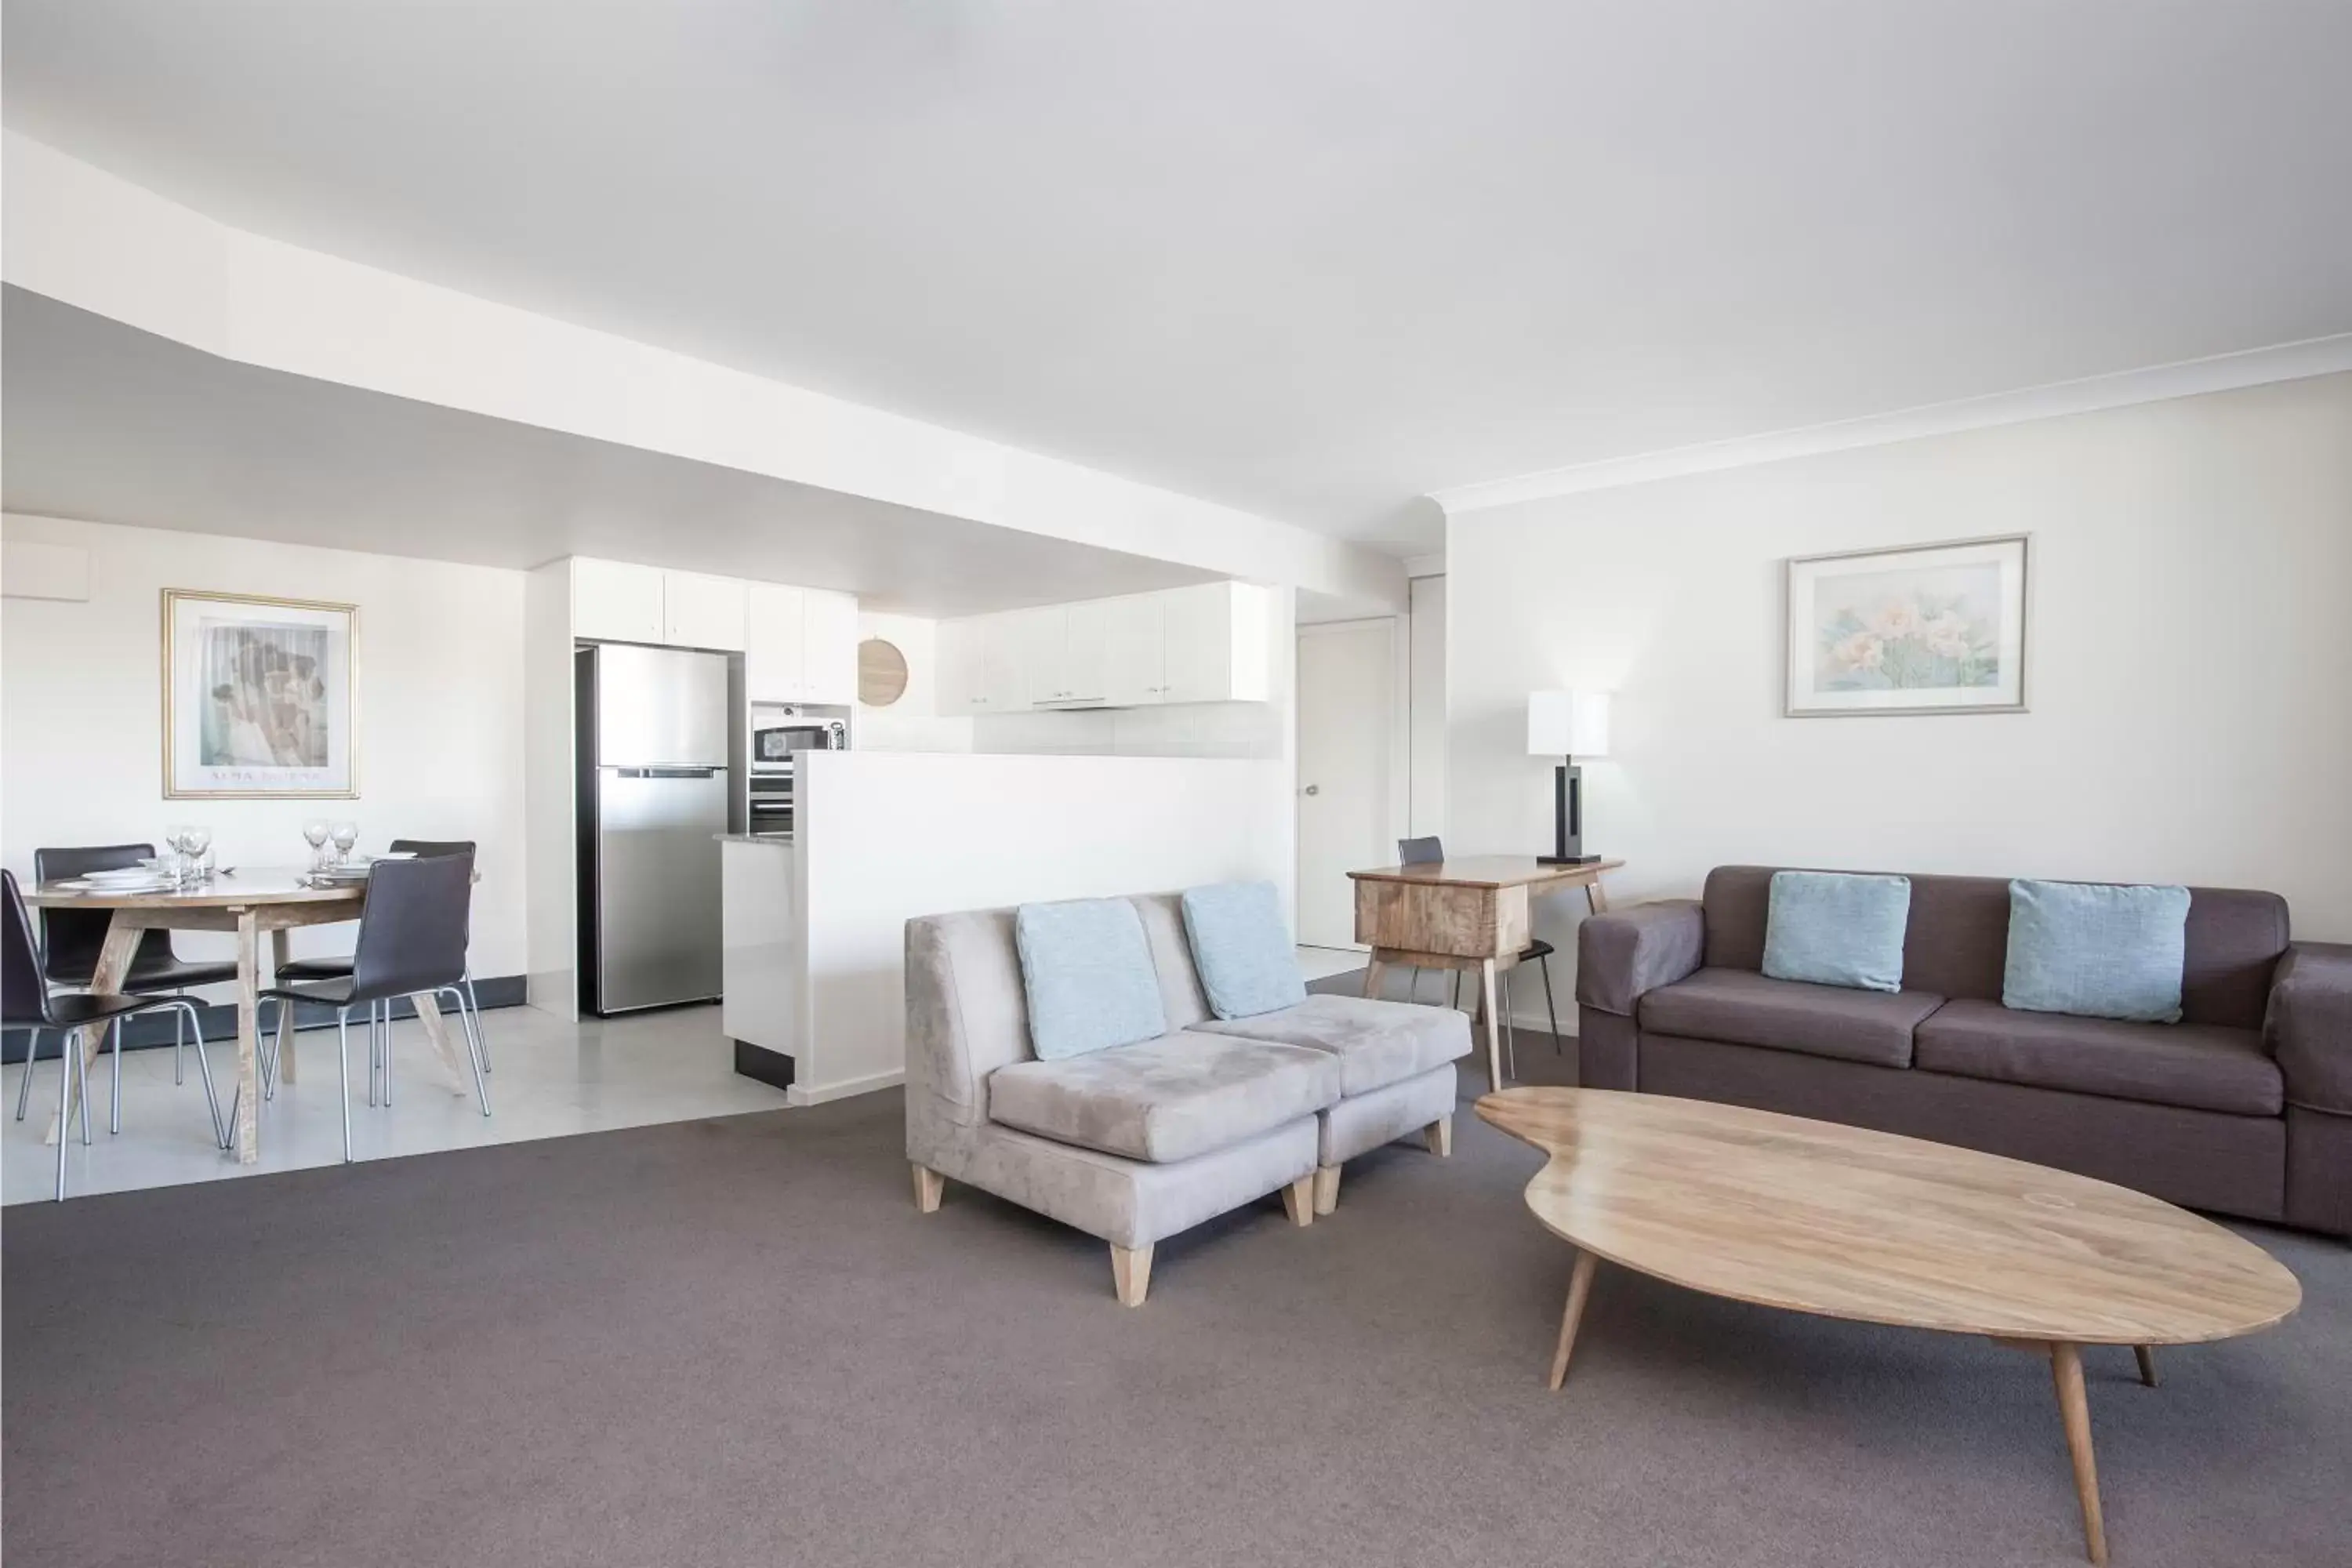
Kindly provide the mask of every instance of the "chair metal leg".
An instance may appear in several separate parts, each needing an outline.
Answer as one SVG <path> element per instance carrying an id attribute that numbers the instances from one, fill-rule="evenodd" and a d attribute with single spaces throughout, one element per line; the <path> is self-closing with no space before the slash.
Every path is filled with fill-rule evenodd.
<path id="1" fill-rule="evenodd" d="M 31 1029 L 27 1032 L 26 1053 L 15 1114 L 16 1121 L 24 1121 L 27 1111 L 29 1091 L 35 1066 L 37 1059 L 37 1050 L 41 1029 Z"/>
<path id="2" fill-rule="evenodd" d="M 174 1087 L 184 1086 L 184 1019 L 176 1007 L 173 1011 L 174 1024 Z"/>
<path id="3" fill-rule="evenodd" d="M 394 1019 L 393 999 L 386 999 L 380 1004 L 383 1024 L 383 1106 L 388 1110 L 393 1102 L 394 1035 Z"/>
<path id="4" fill-rule="evenodd" d="M 352 1163 L 352 1157 L 348 1078 L 349 1072 L 348 1005 L 338 1009 L 339 1050 L 338 1055 L 340 1092 L 339 1102 L 341 1116 L 344 1163 Z"/>
<path id="5" fill-rule="evenodd" d="M 1563 1054 L 1551 982 L 1549 972 L 1549 954 L 1545 954 L 1538 960 L 1547 999 L 1547 1008 L 1556 1055 Z"/>
<path id="6" fill-rule="evenodd" d="M 1456 969 L 1454 973 L 1451 1004 L 1457 1011 L 1460 1007 L 1460 993 L 1464 972 Z"/>
<path id="7" fill-rule="evenodd" d="M 214 1079 L 210 1072 L 206 1045 L 201 1030 L 201 1018 L 194 1003 L 184 1001 L 174 1010 L 176 1029 L 181 1012 L 184 1008 L 186 1024 L 194 1036 L 201 1079 L 218 1146 L 225 1149 L 229 1146 L 230 1138 L 220 1113 Z"/>
<path id="8" fill-rule="evenodd" d="M 372 1108 L 377 1105 L 378 1067 L 380 1047 L 376 1015 L 376 1005 L 373 1001 L 367 1005 L 367 1104 Z"/>
<path id="9" fill-rule="evenodd" d="M 478 1049 L 481 1058 L 482 1069 L 486 1074 L 492 1070 L 491 1063 L 474 982 L 469 971 L 462 977 L 467 1005 L 473 1016 Z"/>
<path id="10" fill-rule="evenodd" d="M 465 1004 L 462 992 L 457 985 L 445 986 L 436 995 L 446 994 L 452 997 L 467 1042 L 478 1094 L 483 1115 L 487 1118 L 491 1114 L 487 1094 L 485 1077 L 486 1067 L 478 1033 L 478 1027 Z"/>
<path id="11" fill-rule="evenodd" d="M 1515 1031 L 1510 986 L 1510 971 L 1505 971 L 1501 977 L 1501 1025 L 1505 1041 L 1507 1057 L 1507 1075 L 1511 1080 L 1517 1081 L 1515 1044 Z"/>
<path id="12" fill-rule="evenodd" d="M 110 1116 L 110 1133 L 118 1136 L 121 1129 L 121 1061 L 123 1019 L 118 1016 L 111 1029 L 111 1070 Z"/>
<path id="13" fill-rule="evenodd" d="M 82 1056 L 75 1031 L 67 1030 L 60 1033 L 66 1046 L 61 1056 L 61 1084 L 58 1120 L 58 1160 L 56 1174 L 55 1198 L 61 1202 L 66 1193 L 67 1167 L 67 1150 L 72 1136 L 75 1079 L 77 1076 L 74 1064 Z"/>

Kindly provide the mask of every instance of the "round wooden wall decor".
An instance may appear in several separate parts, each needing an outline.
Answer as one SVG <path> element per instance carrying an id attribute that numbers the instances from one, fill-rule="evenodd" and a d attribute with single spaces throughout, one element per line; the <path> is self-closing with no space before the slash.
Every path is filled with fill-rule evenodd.
<path id="1" fill-rule="evenodd" d="M 908 681 L 908 668 L 903 653 L 893 644 L 881 638 L 868 638 L 860 643 L 858 649 L 858 699 L 863 705 L 884 708 L 895 703 L 903 696 Z"/>

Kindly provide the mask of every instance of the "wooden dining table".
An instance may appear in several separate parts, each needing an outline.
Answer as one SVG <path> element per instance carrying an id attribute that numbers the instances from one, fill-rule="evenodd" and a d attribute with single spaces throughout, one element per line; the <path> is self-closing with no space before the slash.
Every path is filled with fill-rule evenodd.
<path id="1" fill-rule="evenodd" d="M 183 889 L 115 893 L 65 879 L 40 883 L 26 896 L 27 904 L 43 909 L 108 910 L 112 915 L 91 983 L 93 992 L 112 993 L 123 985 L 142 932 L 153 929 L 234 932 L 236 940 L 237 1084 L 236 1108 L 231 1146 L 240 1164 L 258 1160 L 260 938 L 270 935 L 272 973 L 288 962 L 288 932 L 299 927 L 356 921 L 364 899 L 364 881 L 315 883 L 299 868 L 238 868 Z M 434 996 L 420 994 L 410 998 L 454 1089 L 467 1093 L 460 1058 Z M 291 1008 L 279 1009 L 277 1075 L 287 1084 L 297 1081 Z M 79 1030 L 85 1066 L 100 1049 L 105 1025 Z M 53 1116 L 46 1142 L 62 1135 L 67 1107 Z"/>

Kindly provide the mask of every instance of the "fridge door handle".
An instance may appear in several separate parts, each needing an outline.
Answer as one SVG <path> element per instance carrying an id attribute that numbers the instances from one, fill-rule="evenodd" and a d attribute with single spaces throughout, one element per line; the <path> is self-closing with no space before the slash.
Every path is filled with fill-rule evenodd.
<path id="1" fill-rule="evenodd" d="M 704 779 L 720 775 L 725 770 L 716 766 L 653 766 L 649 767 L 624 767 L 611 770 L 618 776 L 625 778 L 661 779 L 669 778 Z"/>

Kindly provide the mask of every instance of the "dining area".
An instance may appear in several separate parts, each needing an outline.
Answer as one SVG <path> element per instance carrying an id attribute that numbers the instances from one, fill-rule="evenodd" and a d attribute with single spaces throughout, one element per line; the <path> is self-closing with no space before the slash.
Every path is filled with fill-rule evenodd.
<path id="1" fill-rule="evenodd" d="M 389 1111 L 396 1093 L 392 1026 L 403 1011 L 419 1023 L 442 1081 L 431 1088 L 466 1096 L 488 1118 L 490 1060 L 467 956 L 477 847 L 468 840 L 394 839 L 381 853 L 359 854 L 357 824 L 317 819 L 302 824 L 308 859 L 282 867 L 215 864 L 211 829 L 192 825 L 167 829 L 162 854 L 149 842 L 37 847 L 28 885 L 6 870 L 0 1028 L 26 1039 L 14 1115 L 24 1122 L 37 1101 L 35 1079 L 56 1074 L 44 1142 L 55 1146 L 55 1197 L 67 1195 L 69 1148 L 92 1149 L 100 1057 L 105 1058 L 107 1138 L 123 1136 L 125 1031 L 141 1027 L 160 1055 L 161 1036 L 146 1020 L 171 1017 L 171 1084 L 184 1091 L 190 1049 L 203 1109 L 189 1105 L 221 1160 L 249 1167 L 260 1161 L 268 1110 L 301 1077 L 299 1029 L 332 1024 L 342 1161 L 353 1159 L 352 1102 Z M 289 937 L 305 927 L 355 925 L 348 955 L 294 956 Z M 208 987 L 233 996 L 233 1040 L 215 1022 L 211 1032 L 194 994 Z M 174 935 L 217 932 L 226 957 L 184 957 Z M 362 1037 L 363 1086 L 352 1085 L 353 1024 Z M 234 1047 L 217 1077 L 209 1047 Z"/>

